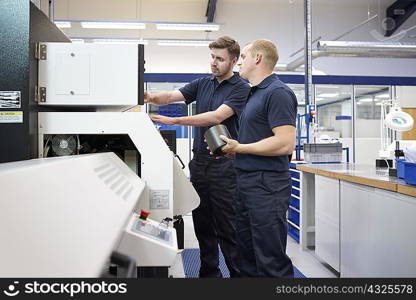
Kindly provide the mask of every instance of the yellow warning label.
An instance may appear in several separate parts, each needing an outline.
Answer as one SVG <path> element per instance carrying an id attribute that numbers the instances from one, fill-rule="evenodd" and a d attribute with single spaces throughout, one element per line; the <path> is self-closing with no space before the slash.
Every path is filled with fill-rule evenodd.
<path id="1" fill-rule="evenodd" d="M 5 115 L 23 115 L 23 112 L 0 112 L 0 116 L 1 114 L 2 116 Z"/>
<path id="2" fill-rule="evenodd" d="M 21 111 L 0 111 L 0 123 L 23 123 L 23 112 Z"/>

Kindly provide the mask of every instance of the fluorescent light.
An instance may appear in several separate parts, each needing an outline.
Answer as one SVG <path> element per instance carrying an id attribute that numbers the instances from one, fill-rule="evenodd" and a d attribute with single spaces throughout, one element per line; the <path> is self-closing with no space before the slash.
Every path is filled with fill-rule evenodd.
<path id="1" fill-rule="evenodd" d="M 318 95 L 320 96 L 318 97 L 329 97 L 327 98 L 331 97 L 334 97 L 339 96 L 339 93 L 323 93 Z"/>
<path id="2" fill-rule="evenodd" d="M 384 94 L 379 94 L 375 96 L 378 98 L 380 98 L 389 99 L 390 97 L 389 93 L 382 93 Z"/>
<path id="3" fill-rule="evenodd" d="M 85 28 L 104 29 L 144 29 L 146 28 L 146 24 L 137 22 L 81 22 L 81 27 Z"/>
<path id="4" fill-rule="evenodd" d="M 155 27 L 159 30 L 186 30 L 205 31 L 218 31 L 220 26 L 219 24 L 199 23 L 157 23 Z"/>
<path id="5" fill-rule="evenodd" d="M 84 39 L 71 39 L 71 42 L 74 43 L 84 43 L 85 42 Z"/>
<path id="6" fill-rule="evenodd" d="M 363 98 L 358 100 L 360 102 L 371 102 L 374 100 L 371 98 Z"/>
<path id="7" fill-rule="evenodd" d="M 71 22 L 65 21 L 55 21 L 54 23 L 57 27 L 62 28 L 71 28 Z"/>
<path id="8" fill-rule="evenodd" d="M 147 40 L 139 39 L 120 39 L 114 38 L 116 39 L 93 39 L 92 42 L 98 44 L 140 44 L 147 45 L 148 43 L 148 41 Z"/>
<path id="9" fill-rule="evenodd" d="M 322 86 L 318 86 L 321 87 L 325 89 L 340 89 L 340 86 L 336 85 L 326 85 Z"/>
<path id="10" fill-rule="evenodd" d="M 158 45 L 163 46 L 203 46 L 207 47 L 212 41 L 213 40 L 160 40 L 158 43 Z"/>

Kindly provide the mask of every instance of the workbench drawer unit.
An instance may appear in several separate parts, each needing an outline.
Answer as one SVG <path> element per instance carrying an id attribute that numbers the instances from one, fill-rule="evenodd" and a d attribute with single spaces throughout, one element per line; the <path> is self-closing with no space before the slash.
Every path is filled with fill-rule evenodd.
<path id="1" fill-rule="evenodd" d="M 288 234 L 299 243 L 300 235 L 300 224 L 301 200 L 300 202 L 302 187 L 301 189 L 302 176 L 302 172 L 296 170 L 296 164 L 290 164 L 290 171 L 292 183 L 292 188 L 290 201 L 287 215 L 288 227 Z"/>

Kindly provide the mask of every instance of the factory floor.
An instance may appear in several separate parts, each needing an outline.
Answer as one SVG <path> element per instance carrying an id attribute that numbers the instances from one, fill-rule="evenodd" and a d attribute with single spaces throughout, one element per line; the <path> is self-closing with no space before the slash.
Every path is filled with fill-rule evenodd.
<path id="1" fill-rule="evenodd" d="M 314 251 L 310 250 L 305 251 L 301 250 L 298 243 L 290 237 L 288 237 L 287 246 L 287 254 L 292 260 L 293 265 L 307 278 L 332 278 L 337 277 L 336 274 L 331 271 L 321 263 L 319 259 L 315 256 Z M 190 214 L 183 217 L 184 221 L 184 244 L 185 248 L 199 248 L 197 239 L 194 233 L 192 218 Z M 185 274 L 183 266 L 181 253 L 179 253 L 174 264 L 169 271 L 170 276 L 177 278 L 185 278 Z"/>

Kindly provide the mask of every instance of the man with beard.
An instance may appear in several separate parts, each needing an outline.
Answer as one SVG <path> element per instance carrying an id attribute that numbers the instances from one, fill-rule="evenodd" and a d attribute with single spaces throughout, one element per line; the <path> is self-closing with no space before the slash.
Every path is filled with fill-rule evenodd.
<path id="1" fill-rule="evenodd" d="M 234 204 L 236 181 L 236 175 L 233 161 L 226 157 L 216 157 L 210 155 L 204 140 L 204 133 L 211 126 L 219 124 L 226 125 L 232 137 L 237 139 L 238 125 L 238 119 L 244 107 L 250 88 L 238 75 L 233 73 L 233 68 L 237 62 L 240 54 L 240 48 L 238 43 L 230 37 L 225 36 L 219 38 L 210 44 L 211 54 L 211 66 L 212 76 L 196 79 L 179 90 L 152 94 L 145 92 L 144 102 L 160 105 L 183 101 L 188 105 L 196 100 L 196 116 L 170 117 L 158 115 L 150 116 L 153 121 L 168 125 L 185 125 L 196 126 L 193 148 L 193 158 L 189 165 L 191 181 L 201 200 L 199 207 L 192 211 L 195 233 L 199 243 L 201 265 L 199 273 L 199 277 L 222 277 L 219 267 L 219 244 L 231 277 L 239 277 L 239 271 L 237 265 L 237 254 L 235 234 L 235 217 Z"/>

